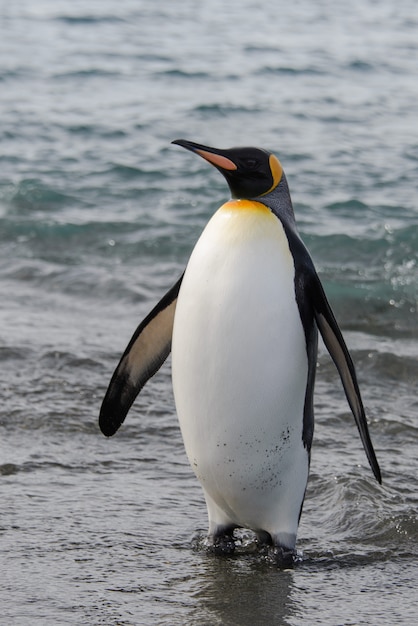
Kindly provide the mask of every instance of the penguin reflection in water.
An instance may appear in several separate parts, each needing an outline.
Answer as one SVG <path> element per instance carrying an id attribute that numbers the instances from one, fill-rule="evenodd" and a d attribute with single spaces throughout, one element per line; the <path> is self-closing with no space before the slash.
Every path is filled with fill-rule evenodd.
<path id="1" fill-rule="evenodd" d="M 195 153 L 217 168 L 228 182 L 232 199 L 221 206 L 206 226 L 193 251 L 184 274 L 140 324 L 115 370 L 101 408 L 99 423 L 103 434 L 110 437 L 117 431 L 141 388 L 157 371 L 172 350 L 172 377 L 175 402 L 186 451 L 191 465 L 203 488 L 209 517 L 209 543 L 213 552 L 229 554 L 234 550 L 234 529 L 240 527 L 254 530 L 261 544 L 267 544 L 278 563 L 291 562 L 295 549 L 297 531 L 307 483 L 314 426 L 313 396 L 317 354 L 317 328 L 336 365 L 370 465 L 377 480 L 381 483 L 381 475 L 370 437 L 353 363 L 309 254 L 298 235 L 288 185 L 279 160 L 266 150 L 252 148 L 217 149 L 183 140 L 173 142 Z"/>

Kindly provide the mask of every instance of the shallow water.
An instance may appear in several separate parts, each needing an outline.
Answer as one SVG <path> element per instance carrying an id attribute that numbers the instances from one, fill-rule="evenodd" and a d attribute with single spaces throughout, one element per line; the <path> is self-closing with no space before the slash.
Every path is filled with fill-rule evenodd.
<path id="1" fill-rule="evenodd" d="M 24 0 L 0 6 L 0 286 L 3 296 L 0 311 L 0 471 L 1 615 L 6 624 L 413 624 L 416 618 L 418 536 L 416 483 L 418 342 L 417 321 L 417 269 L 418 229 L 417 192 L 418 142 L 416 127 L 418 22 L 414 2 L 297 3 L 260 6 L 249 0 L 227 4 L 188 2 L 62 2 Z M 221 560 L 205 552 L 206 513 L 202 493 L 187 463 L 175 415 L 168 362 L 145 388 L 117 436 L 107 441 L 98 430 L 97 415 L 109 378 L 135 326 L 180 275 L 196 239 L 213 211 L 228 197 L 224 182 L 216 171 L 169 143 L 178 136 L 222 147 L 249 143 L 274 150 L 285 168 L 301 233 L 311 252 L 356 364 L 373 440 L 383 475 L 382 488 L 372 478 L 334 367 L 321 345 L 316 391 L 316 426 L 310 480 L 299 532 L 300 559 L 292 570 L 279 570 L 256 550 L 251 534 L 243 531 L 237 556 Z"/>

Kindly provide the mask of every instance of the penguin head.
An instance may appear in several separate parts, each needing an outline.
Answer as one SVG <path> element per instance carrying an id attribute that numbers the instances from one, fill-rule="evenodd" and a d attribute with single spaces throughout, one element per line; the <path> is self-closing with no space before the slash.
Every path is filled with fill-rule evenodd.
<path id="1" fill-rule="evenodd" d="M 267 195 L 276 189 L 284 176 L 282 167 L 276 156 L 265 150 L 252 147 L 225 149 L 217 149 L 185 140 L 179 139 L 172 142 L 194 152 L 216 167 L 224 176 L 229 186 L 233 198 L 240 199 L 252 199 Z"/>

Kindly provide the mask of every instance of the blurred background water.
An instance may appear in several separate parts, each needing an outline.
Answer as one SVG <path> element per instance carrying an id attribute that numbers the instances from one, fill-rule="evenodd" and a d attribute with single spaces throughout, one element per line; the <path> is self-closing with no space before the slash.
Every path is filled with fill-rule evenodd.
<path id="1" fill-rule="evenodd" d="M 414 0 L 293 1 L 261 4 L 251 1 L 86 0 L 19 0 L 0 4 L 0 468 L 1 622 L 7 624 L 415 624 L 418 583 L 417 498 L 416 487 L 418 339 L 417 321 L 418 15 Z M 97 429 L 98 410 L 113 369 L 135 326 L 180 275 L 196 240 L 210 216 L 228 196 L 224 180 L 205 163 L 169 144 L 178 136 L 220 147 L 254 145 L 273 150 L 282 162 L 288 178 L 301 235 L 310 250 L 355 361 L 384 483 L 380 488 L 370 472 L 335 370 L 321 345 L 316 393 L 316 426 L 311 475 L 297 543 L 303 559 L 292 571 L 278 571 L 254 552 L 251 536 L 243 532 L 238 557 L 218 559 L 205 554 L 206 511 L 201 491 L 187 462 L 177 425 L 168 362 L 144 390 L 119 434 L 107 441 Z"/>

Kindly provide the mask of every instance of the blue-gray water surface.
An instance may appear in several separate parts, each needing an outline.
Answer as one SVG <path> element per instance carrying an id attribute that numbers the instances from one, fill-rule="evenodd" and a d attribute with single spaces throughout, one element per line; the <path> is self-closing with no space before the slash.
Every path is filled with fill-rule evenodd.
<path id="1" fill-rule="evenodd" d="M 418 271 L 418 125 L 418 16 L 415 0 L 296 1 L 292 2 L 109 0 L 23 0 L 0 3 L 0 560 L 0 622 L 8 625 L 107 624 L 131 625 L 416 624 L 418 576 L 417 488 Z M 224 179 L 203 161 L 169 144 L 179 137 L 221 147 L 255 145 L 275 151 L 286 171 L 301 235 L 310 250 L 355 362 L 384 484 L 379 486 L 371 474 L 334 366 L 321 344 L 316 391 L 316 427 L 309 484 L 299 532 L 300 561 L 292 569 L 280 570 L 257 553 L 251 533 L 242 532 L 237 556 L 219 559 L 205 552 L 206 513 L 202 492 L 187 462 L 176 419 L 168 361 L 143 391 L 115 438 L 104 439 L 97 426 L 99 407 L 111 374 L 136 325 L 180 275 L 194 244 L 209 217 L 228 196 Z"/>

